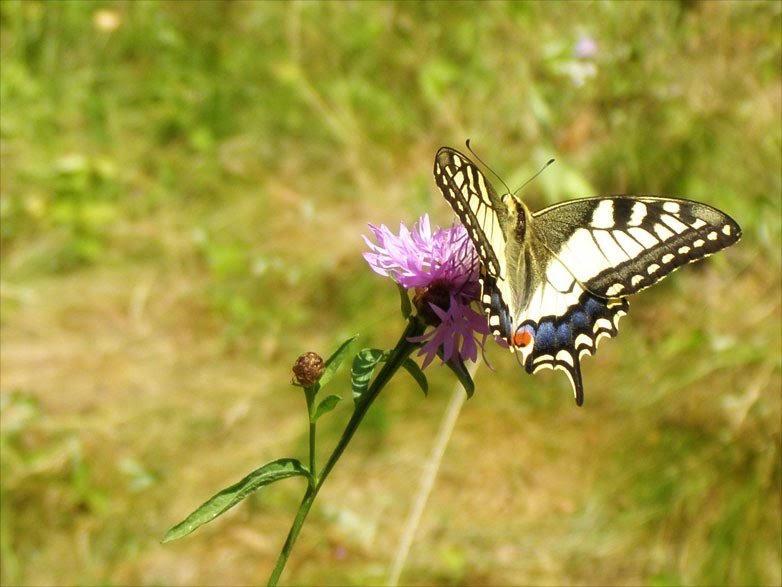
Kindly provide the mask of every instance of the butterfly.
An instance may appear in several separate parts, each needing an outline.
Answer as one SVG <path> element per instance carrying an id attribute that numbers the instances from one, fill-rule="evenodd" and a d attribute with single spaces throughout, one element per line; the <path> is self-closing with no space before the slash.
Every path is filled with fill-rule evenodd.
<path id="1" fill-rule="evenodd" d="M 474 162 L 454 148 L 441 147 L 434 158 L 434 182 L 465 227 L 481 262 L 481 303 L 493 335 L 505 341 L 529 374 L 548 368 L 564 370 L 571 382 L 577 405 L 582 405 L 584 396 L 580 363 L 582 356 L 594 354 L 601 338 L 617 336 L 619 319 L 629 311 L 627 297 L 654 284 L 681 266 L 705 257 L 737 242 L 741 236 L 740 226 L 725 213 L 699 202 L 655 196 L 617 196 L 584 198 L 557 204 L 534 213 L 513 193 L 500 196 Z"/>

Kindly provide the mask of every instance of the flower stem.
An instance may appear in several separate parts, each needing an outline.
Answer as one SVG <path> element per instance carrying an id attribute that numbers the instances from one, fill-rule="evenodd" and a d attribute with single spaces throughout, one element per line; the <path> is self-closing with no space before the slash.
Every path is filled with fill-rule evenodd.
<path id="1" fill-rule="evenodd" d="M 312 420 L 309 425 L 309 469 L 313 476 L 316 469 L 316 449 L 315 445 L 316 431 L 316 423 Z"/>
<path id="2" fill-rule="evenodd" d="M 311 472 L 315 479 L 315 484 L 308 486 L 274 569 L 268 581 L 269 586 L 277 585 L 301 529 L 320 489 L 352 438 L 372 403 L 412 351 L 419 347 L 419 343 L 408 342 L 408 338 L 422 335 L 427 326 L 416 316 L 411 316 L 408 320 L 408 325 L 383 366 L 363 396 L 356 405 L 353 413 L 337 445 L 318 476 L 313 469 Z M 312 451 L 314 441 L 311 435 L 309 444 Z M 310 454 L 311 463 L 314 463 L 314 456 Z"/>
<path id="3" fill-rule="evenodd" d="M 308 430 L 309 460 L 309 468 L 310 474 L 309 481 L 311 487 L 315 484 L 316 458 L 316 426 L 315 411 L 314 407 L 315 403 L 315 398 L 317 390 L 314 388 L 306 390 L 306 398 L 308 414 L 308 421 L 309 425 Z"/>

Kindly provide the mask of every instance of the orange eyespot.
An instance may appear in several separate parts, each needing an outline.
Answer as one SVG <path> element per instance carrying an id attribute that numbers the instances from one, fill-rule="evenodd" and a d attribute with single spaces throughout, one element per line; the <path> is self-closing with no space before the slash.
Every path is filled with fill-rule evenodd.
<path id="1" fill-rule="evenodd" d="M 514 347 L 522 348 L 526 347 L 532 343 L 533 338 L 531 333 L 527 330 L 517 330 L 514 335 L 512 342 Z"/>

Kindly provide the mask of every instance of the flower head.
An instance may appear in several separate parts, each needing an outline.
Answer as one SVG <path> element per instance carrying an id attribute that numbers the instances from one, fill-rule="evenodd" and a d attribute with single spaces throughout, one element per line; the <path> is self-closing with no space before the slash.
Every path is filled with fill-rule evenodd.
<path id="1" fill-rule="evenodd" d="M 369 225 L 377 244 L 364 236 L 369 252 L 363 254 L 371 268 L 377 273 L 391 278 L 405 288 L 415 290 L 413 301 L 420 317 L 435 328 L 421 336 L 410 338 L 411 342 L 424 343 L 419 355 L 426 355 L 422 366 L 426 366 L 439 354 L 444 362 L 458 358 L 475 361 L 478 357 L 478 348 L 482 348 L 489 330 L 485 317 L 472 308 L 471 303 L 479 298 L 479 260 L 463 225 L 455 225 L 450 228 L 432 230 L 428 215 L 424 215 L 411 230 L 401 223 L 398 236 L 385 226 Z"/>

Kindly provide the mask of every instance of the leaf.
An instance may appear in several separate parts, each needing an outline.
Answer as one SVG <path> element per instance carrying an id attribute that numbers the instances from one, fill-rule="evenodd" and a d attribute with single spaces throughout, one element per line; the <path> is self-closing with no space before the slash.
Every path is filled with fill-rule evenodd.
<path id="1" fill-rule="evenodd" d="M 388 352 L 377 349 L 366 348 L 358 352 L 353 361 L 351 372 L 351 384 L 353 392 L 353 399 L 355 403 L 359 402 L 361 398 L 368 388 L 372 375 L 377 364 L 388 357 Z"/>
<path id="2" fill-rule="evenodd" d="M 346 340 L 325 362 L 324 367 L 325 367 L 324 372 L 320 380 L 319 379 L 317 390 L 322 389 L 328 383 L 344 360 L 348 353 L 350 345 L 359 337 L 356 335 Z"/>
<path id="3" fill-rule="evenodd" d="M 166 543 L 184 537 L 201 526 L 213 520 L 257 490 L 276 481 L 295 476 L 309 477 L 310 473 L 298 460 L 286 458 L 270 462 L 257 469 L 235 484 L 222 490 L 201 505 L 184 520 L 170 529 L 161 542 Z"/>
<path id="4" fill-rule="evenodd" d="M 404 361 L 402 365 L 410 374 L 420 386 L 425 396 L 428 395 L 428 382 L 425 375 L 419 366 L 415 361 L 408 357 Z"/>
<path id="5" fill-rule="evenodd" d="M 412 311 L 412 307 L 406 287 L 405 289 L 401 284 L 396 284 L 400 295 L 401 309 L 402 315 L 405 320 L 408 319 Z"/>
<path id="6" fill-rule="evenodd" d="M 313 422 L 318 420 L 320 417 L 333 410 L 341 400 L 341 396 L 335 395 L 329 395 L 324 399 L 320 402 L 316 409 L 315 413 L 313 417 Z"/>
<path id="7" fill-rule="evenodd" d="M 474 383 L 468 370 L 460 356 L 454 355 L 449 361 L 445 363 L 455 374 L 467 393 L 468 398 L 472 398 L 475 388 Z"/>

